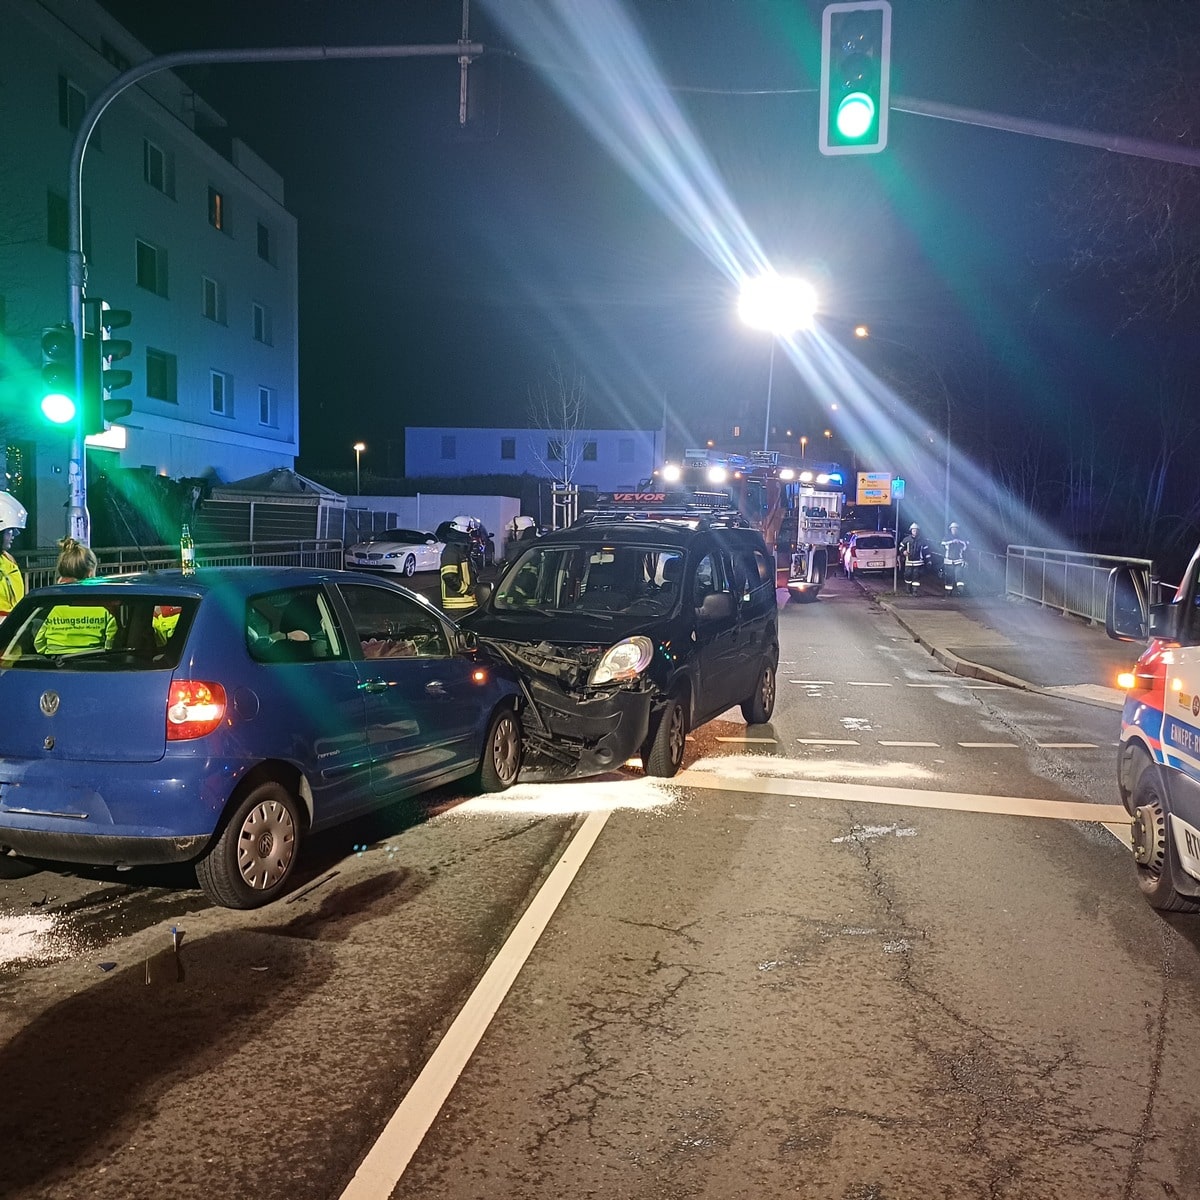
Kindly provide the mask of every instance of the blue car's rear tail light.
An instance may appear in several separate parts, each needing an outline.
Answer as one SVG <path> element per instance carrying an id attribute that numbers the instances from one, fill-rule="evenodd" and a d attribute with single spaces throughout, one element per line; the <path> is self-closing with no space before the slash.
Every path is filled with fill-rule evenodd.
<path id="1" fill-rule="evenodd" d="M 176 681 L 171 684 L 166 715 L 166 737 L 168 741 L 187 740 L 203 736 L 213 731 L 223 720 L 226 710 L 226 693 L 222 685 L 214 682 L 192 681 Z"/>

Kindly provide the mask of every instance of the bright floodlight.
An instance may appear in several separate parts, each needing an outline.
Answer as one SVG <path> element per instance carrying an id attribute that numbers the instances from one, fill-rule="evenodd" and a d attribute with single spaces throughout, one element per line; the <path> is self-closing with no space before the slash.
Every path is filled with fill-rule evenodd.
<path id="1" fill-rule="evenodd" d="M 678 465 L 669 463 L 665 464 L 662 472 L 662 476 L 665 482 L 677 482 L 681 479 L 682 473 Z"/>
<path id="2" fill-rule="evenodd" d="M 817 308 L 817 296 L 814 288 L 804 280 L 771 274 L 745 280 L 739 298 L 739 315 L 747 325 L 783 336 L 811 325 Z"/>

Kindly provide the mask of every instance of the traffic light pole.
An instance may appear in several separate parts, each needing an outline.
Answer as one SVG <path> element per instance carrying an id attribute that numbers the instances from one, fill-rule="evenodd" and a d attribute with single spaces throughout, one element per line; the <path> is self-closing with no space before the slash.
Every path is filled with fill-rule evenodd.
<path id="1" fill-rule="evenodd" d="M 83 248 L 82 172 L 85 153 L 92 133 L 109 104 L 128 87 L 153 74 L 186 66 L 275 62 L 301 62 L 424 57 L 456 57 L 463 65 L 484 53 L 484 46 L 464 39 L 458 42 L 443 44 L 397 44 L 376 46 L 259 48 L 182 51 L 154 57 L 115 76 L 97 96 L 83 116 L 72 145 L 68 184 L 67 318 L 74 331 L 74 394 L 77 412 L 73 432 L 68 473 L 68 535 L 86 545 L 90 543 L 90 522 L 87 506 L 85 439 L 81 403 L 84 374 L 84 302 L 87 280 L 87 266 Z"/>

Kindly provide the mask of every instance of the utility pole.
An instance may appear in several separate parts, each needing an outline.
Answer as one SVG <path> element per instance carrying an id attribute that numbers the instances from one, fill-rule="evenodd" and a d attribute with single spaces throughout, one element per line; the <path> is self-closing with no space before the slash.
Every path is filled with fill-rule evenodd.
<path id="1" fill-rule="evenodd" d="M 86 460 L 81 398 L 84 373 L 83 313 L 88 269 L 83 251 L 82 198 L 82 170 L 88 142 L 99 120 L 111 102 L 128 87 L 153 74 L 186 66 L 243 63 L 337 61 L 353 59 L 385 59 L 440 56 L 459 58 L 465 82 L 465 64 L 485 51 L 483 45 L 466 41 L 466 5 L 464 0 L 464 40 L 449 44 L 406 44 L 336 47 L 323 46 L 181 51 L 151 58 L 115 76 L 97 96 L 83 116 L 72 145 L 68 181 L 67 323 L 74 329 L 74 394 L 77 409 L 68 468 L 68 535 L 85 544 L 90 544 L 90 522 L 87 507 Z"/>

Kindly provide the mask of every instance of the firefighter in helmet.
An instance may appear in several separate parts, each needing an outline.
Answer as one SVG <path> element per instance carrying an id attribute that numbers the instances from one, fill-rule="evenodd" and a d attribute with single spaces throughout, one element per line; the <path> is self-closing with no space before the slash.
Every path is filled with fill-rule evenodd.
<path id="1" fill-rule="evenodd" d="M 446 612 L 462 612 L 474 609 L 477 605 L 474 574 L 471 559 L 471 518 L 461 515 L 454 518 L 444 529 L 439 528 L 445 542 L 440 561 L 440 572 L 442 607 Z"/>
<path id="2" fill-rule="evenodd" d="M 28 515 L 26 509 L 10 493 L 0 491 L 0 619 L 6 616 L 25 594 L 24 580 L 19 566 L 11 553 L 12 544 L 17 534 L 25 529 Z"/>

